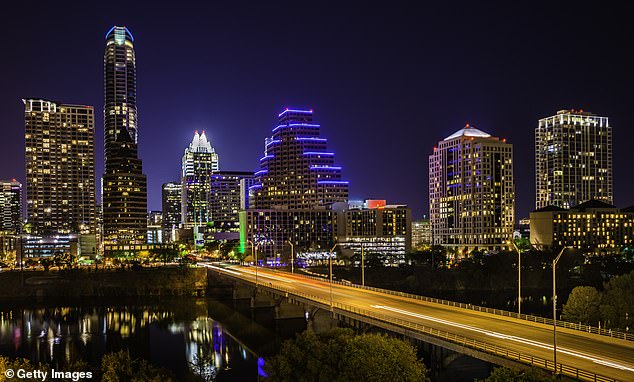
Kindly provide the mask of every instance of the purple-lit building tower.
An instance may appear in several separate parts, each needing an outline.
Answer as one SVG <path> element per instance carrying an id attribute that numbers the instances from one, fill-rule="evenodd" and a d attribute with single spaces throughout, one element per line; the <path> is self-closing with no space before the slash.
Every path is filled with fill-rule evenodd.
<path id="1" fill-rule="evenodd" d="M 341 179 L 341 167 L 335 165 L 334 153 L 327 150 L 327 139 L 320 137 L 320 125 L 313 123 L 313 110 L 296 110 L 286 109 L 278 115 L 280 123 L 272 130 L 273 135 L 266 139 L 264 155 L 260 160 L 260 170 L 255 173 L 256 181 L 251 188 L 252 197 L 250 201 L 251 208 L 260 209 L 276 208 L 289 209 L 322 209 L 336 202 L 348 202 L 348 182 Z"/>
<path id="2" fill-rule="evenodd" d="M 278 115 L 279 122 L 265 142 L 264 156 L 260 160 L 260 170 L 255 173 L 255 180 L 249 191 L 249 209 L 240 212 L 241 251 L 252 251 L 248 248 L 256 244 L 258 253 L 264 258 L 288 259 L 292 242 L 295 251 L 318 250 L 328 250 L 336 240 L 336 212 L 329 208 L 335 203 L 348 201 L 348 182 L 342 179 L 340 166 L 335 165 L 334 153 L 327 150 L 327 139 L 320 137 L 320 125 L 313 123 L 313 110 L 296 110 L 286 109 Z"/>

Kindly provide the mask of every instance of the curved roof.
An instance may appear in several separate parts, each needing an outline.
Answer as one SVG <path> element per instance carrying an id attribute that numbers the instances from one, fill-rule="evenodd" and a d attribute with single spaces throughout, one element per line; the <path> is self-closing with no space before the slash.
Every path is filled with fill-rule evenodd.
<path id="1" fill-rule="evenodd" d="M 473 127 L 468 124 L 465 124 L 467 125 L 463 128 L 457 131 L 453 134 L 444 139 L 445 141 L 463 136 L 468 137 L 480 137 L 484 138 L 491 137 L 491 135 L 487 133 Z"/>
<path id="2" fill-rule="evenodd" d="M 133 42 L 134 42 L 134 38 L 128 28 L 124 26 L 123 27 L 117 26 L 113 26 L 106 34 L 106 38 L 104 39 L 108 40 L 111 36 L 115 38 L 117 38 L 119 34 L 120 35 L 126 36 L 123 38 L 128 38 Z"/>

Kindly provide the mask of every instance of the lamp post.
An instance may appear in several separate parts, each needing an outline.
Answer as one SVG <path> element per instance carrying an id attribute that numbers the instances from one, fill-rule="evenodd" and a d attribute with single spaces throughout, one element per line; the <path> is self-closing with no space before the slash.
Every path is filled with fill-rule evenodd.
<path id="1" fill-rule="evenodd" d="M 218 251 L 217 249 L 218 254 L 218 258 L 221 258 L 221 251 L 220 253 L 221 248 L 224 243 L 220 242 L 218 245 Z"/>
<path id="2" fill-rule="evenodd" d="M 556 302 L 557 298 L 556 291 L 556 266 L 558 262 L 563 254 L 565 250 L 573 247 L 564 247 L 559 253 L 553 261 L 552 265 L 553 297 L 553 356 L 554 370 L 554 374 L 557 374 L 557 347 L 556 324 L 557 320 L 556 315 Z"/>
<path id="3" fill-rule="evenodd" d="M 339 245 L 339 243 L 335 243 L 329 252 L 329 260 L 330 280 L 330 304 L 331 312 L 333 309 L 333 299 L 332 286 L 333 281 L 332 260 L 332 254 L 337 246 Z"/>
<path id="4" fill-rule="evenodd" d="M 250 243 L 252 251 L 252 256 L 255 260 L 255 279 L 256 289 L 258 285 L 258 267 L 257 254 L 257 250 L 256 246 L 251 240 L 247 240 L 248 243 Z"/>
<path id="5" fill-rule="evenodd" d="M 521 295 L 521 252 L 513 240 L 510 241 L 510 242 L 517 253 L 518 255 L 518 318 L 521 314 L 521 300 L 522 302 Z"/>
<path id="6" fill-rule="evenodd" d="M 289 240 L 285 241 L 290 245 L 291 249 L 291 273 L 294 273 L 294 247 L 293 243 Z"/>
<path id="7" fill-rule="evenodd" d="M 364 249 L 363 242 L 361 242 L 361 259 L 362 277 L 362 286 L 365 286 L 365 272 L 364 253 Z"/>

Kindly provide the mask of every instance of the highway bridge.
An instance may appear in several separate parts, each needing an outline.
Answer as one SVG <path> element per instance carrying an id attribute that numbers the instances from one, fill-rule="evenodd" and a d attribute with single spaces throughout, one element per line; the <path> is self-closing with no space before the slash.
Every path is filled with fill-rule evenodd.
<path id="1" fill-rule="evenodd" d="M 397 292 L 359 286 L 341 282 L 330 283 L 328 279 L 313 278 L 267 268 L 205 263 L 199 265 L 209 267 L 209 272 L 253 287 L 257 293 L 267 293 L 280 296 L 295 304 L 302 304 L 331 311 L 332 317 L 342 320 L 358 321 L 500 365 L 533 365 L 550 371 L 554 370 L 553 355 L 553 326 L 551 321 L 523 315 L 520 319 L 514 313 L 411 295 Z M 557 373 L 584 380 L 597 381 L 634 381 L 634 342 L 631 338 L 618 338 L 589 332 L 590 328 L 577 329 L 557 327 Z"/>

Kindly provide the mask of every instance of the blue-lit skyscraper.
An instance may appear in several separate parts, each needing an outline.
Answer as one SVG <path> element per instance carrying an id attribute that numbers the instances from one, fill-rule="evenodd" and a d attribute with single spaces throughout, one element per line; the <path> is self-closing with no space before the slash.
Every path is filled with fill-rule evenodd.
<path id="1" fill-rule="evenodd" d="M 147 230 L 147 181 L 142 169 L 142 162 L 138 155 L 138 126 L 136 100 L 136 66 L 134 44 L 134 38 L 126 27 L 115 26 L 106 35 L 104 58 L 104 155 L 105 169 L 102 181 L 102 201 L 104 241 L 111 244 L 141 244 L 146 242 Z"/>
<path id="2" fill-rule="evenodd" d="M 251 188 L 252 199 L 249 208 L 262 209 L 276 208 L 299 209 L 315 209 L 324 208 L 336 202 L 346 202 L 348 198 L 348 182 L 341 179 L 341 167 L 335 164 L 334 153 L 327 150 L 327 139 L 320 137 L 320 125 L 313 123 L 313 110 L 296 110 L 286 109 L 278 115 L 280 123 L 272 130 L 273 136 L 266 139 L 264 155 L 260 160 L 260 170 L 255 173 L 256 181 Z"/>

